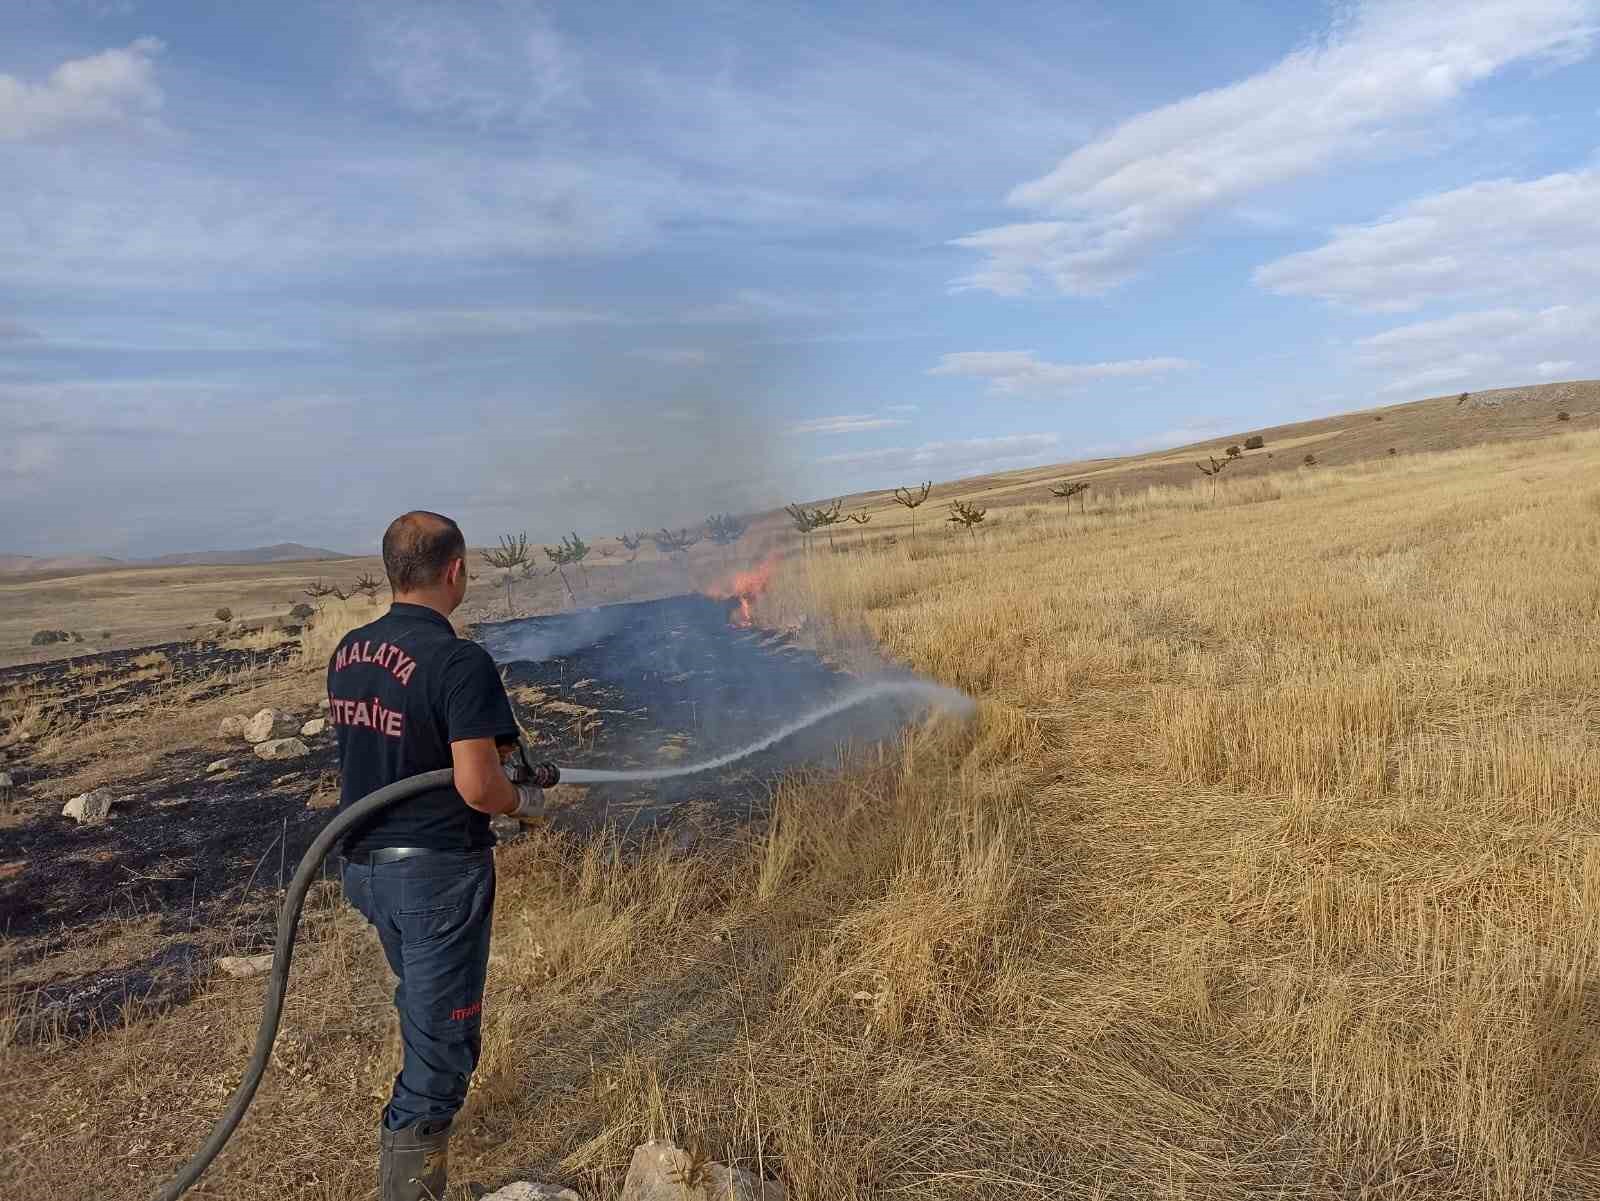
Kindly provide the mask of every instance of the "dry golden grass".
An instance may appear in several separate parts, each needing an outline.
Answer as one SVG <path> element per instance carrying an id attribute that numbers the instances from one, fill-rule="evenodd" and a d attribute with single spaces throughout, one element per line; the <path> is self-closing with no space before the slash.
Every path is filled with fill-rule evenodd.
<path id="1" fill-rule="evenodd" d="M 1105 513 L 1011 510 L 978 539 L 932 537 L 885 552 L 794 559 L 763 609 L 840 649 L 865 632 L 898 660 L 981 698 L 972 727 L 912 729 L 897 746 L 864 749 L 849 771 L 786 779 L 766 824 L 684 859 L 663 842 L 634 855 L 541 832 L 504 852 L 483 1061 L 457 1144 L 457 1178 L 495 1183 L 534 1172 L 613 1197 L 633 1143 L 663 1134 L 784 1177 L 797 1201 L 861 1197 L 1580 1199 L 1600 1191 L 1600 853 L 1594 683 L 1600 664 L 1600 436 L 1579 434 L 1230 484 L 1144 493 Z M 6 1168 L 43 1196 L 97 1196 L 108 1179 L 152 1186 L 202 1137 L 245 1056 L 261 984 L 220 980 L 200 1002 L 81 1042 L 6 1050 L 0 1117 L 13 1133 Z M 380 965 L 350 915 L 328 899 L 310 919 L 287 1010 L 292 1034 L 246 1125 L 202 1187 L 217 1198 L 348 1197 L 370 1190 L 376 1115 L 393 1061 Z"/>

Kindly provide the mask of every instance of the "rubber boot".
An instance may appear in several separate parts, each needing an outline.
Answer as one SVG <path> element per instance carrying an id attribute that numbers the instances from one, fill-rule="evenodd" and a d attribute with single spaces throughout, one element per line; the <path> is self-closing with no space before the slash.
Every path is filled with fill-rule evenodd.
<path id="1" fill-rule="evenodd" d="M 449 1121 L 420 1121 L 397 1131 L 380 1128 L 380 1201 L 442 1201 L 446 1188 L 448 1168 Z"/>

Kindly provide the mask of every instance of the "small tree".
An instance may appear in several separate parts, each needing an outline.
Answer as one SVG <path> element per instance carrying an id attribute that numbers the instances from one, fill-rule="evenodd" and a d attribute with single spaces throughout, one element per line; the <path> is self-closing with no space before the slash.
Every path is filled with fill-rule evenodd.
<path id="1" fill-rule="evenodd" d="M 1557 421 L 1564 422 L 1570 421 L 1571 417 L 1570 413 L 1564 410 L 1557 413 Z"/>
<path id="2" fill-rule="evenodd" d="M 370 603 L 375 603 L 380 589 L 385 585 L 370 573 L 363 573 L 356 581 L 351 590 L 353 594 L 365 595 Z"/>
<path id="3" fill-rule="evenodd" d="M 1213 487 L 1213 498 L 1217 494 L 1218 478 L 1222 473 L 1234 460 L 1230 458 L 1217 459 L 1213 456 L 1208 456 L 1208 463 L 1197 462 L 1196 465 L 1202 474 L 1211 480 Z"/>
<path id="4" fill-rule="evenodd" d="M 1389 447 L 1387 453 L 1390 456 L 1397 456 L 1397 449 L 1393 447 Z"/>
<path id="5" fill-rule="evenodd" d="M 591 549 L 574 531 L 569 536 L 565 536 L 557 547 L 543 547 L 544 552 L 553 565 L 552 570 L 560 574 L 563 583 L 571 599 L 576 602 L 575 594 L 564 572 L 564 566 L 575 565 L 579 567 L 587 587 L 588 580 L 586 569 L 581 565 Z"/>
<path id="6" fill-rule="evenodd" d="M 841 511 L 842 501 L 837 498 L 829 509 L 820 508 L 812 510 L 811 515 L 815 528 L 822 528 L 827 530 L 829 539 L 830 551 L 836 550 L 831 530 L 833 526 L 844 520 Z"/>
<path id="7" fill-rule="evenodd" d="M 294 619 L 301 621 L 307 620 L 315 614 L 315 610 L 309 605 L 302 602 L 295 605 L 289 610 L 289 616 Z"/>
<path id="8" fill-rule="evenodd" d="M 809 555 L 810 545 L 810 536 L 816 527 L 812 521 L 810 511 L 797 502 L 786 506 L 784 511 L 790 516 L 796 530 L 801 535 L 804 548 Z"/>
<path id="9" fill-rule="evenodd" d="M 1464 391 L 1458 398 L 1457 402 L 1457 407 L 1465 403 L 1469 399 L 1470 393 Z"/>
<path id="10" fill-rule="evenodd" d="M 713 514 L 706 519 L 705 524 L 706 535 L 712 543 L 726 550 L 738 542 L 749 528 L 746 522 L 731 514 Z"/>
<path id="11" fill-rule="evenodd" d="M 1229 445 L 1226 450 L 1226 457 L 1231 460 L 1241 458 L 1243 451 L 1239 445 Z"/>
<path id="12" fill-rule="evenodd" d="M 675 530 L 664 528 L 652 536 L 652 541 L 663 554 L 686 556 L 688 551 L 702 540 L 703 531 L 699 529 L 687 528 Z"/>
<path id="13" fill-rule="evenodd" d="M 336 585 L 330 584 L 320 579 L 311 582 L 304 590 L 304 594 L 314 602 L 318 613 L 322 612 L 324 607 L 323 603 L 328 596 L 333 596 L 342 601 L 348 599 L 347 594 Z"/>
<path id="14" fill-rule="evenodd" d="M 1260 435 L 1252 435 L 1246 439 L 1243 445 L 1245 450 L 1256 450 L 1264 448 L 1264 437 Z"/>
<path id="15" fill-rule="evenodd" d="M 223 606 L 216 609 L 214 613 L 215 618 L 220 622 L 226 624 L 232 620 L 233 614 L 230 608 Z"/>
<path id="16" fill-rule="evenodd" d="M 894 501 L 906 508 L 910 512 L 913 540 L 914 544 L 916 536 L 915 510 L 928 500 L 931 492 L 931 481 L 926 481 L 920 485 L 916 493 L 902 485 L 896 488 L 894 494 Z"/>
<path id="17" fill-rule="evenodd" d="M 590 545 L 585 542 L 573 531 L 562 541 L 567 550 L 569 561 L 577 566 L 587 587 L 589 583 L 585 561 L 589 554 L 591 549 Z"/>
<path id="18" fill-rule="evenodd" d="M 1075 496 L 1083 497 L 1080 504 L 1086 514 L 1086 499 L 1085 495 L 1090 486 L 1089 481 L 1082 481 L 1062 480 L 1060 484 L 1051 486 L 1050 491 L 1053 496 L 1068 500 L 1070 505 L 1070 499 Z"/>
<path id="19" fill-rule="evenodd" d="M 834 549 L 830 527 L 844 519 L 841 515 L 841 501 L 837 500 L 828 508 L 807 508 L 797 503 L 786 506 L 785 510 L 793 521 L 796 529 L 802 536 L 808 553 L 810 548 L 810 537 L 817 528 L 829 528 L 830 549 Z"/>
<path id="20" fill-rule="evenodd" d="M 1318 461 L 1314 453 L 1307 453 L 1302 460 L 1304 466 L 1313 467 L 1317 465 Z"/>
<path id="21" fill-rule="evenodd" d="M 503 571 L 507 595 L 508 617 L 513 615 L 513 576 L 518 569 L 526 569 L 530 562 L 526 533 L 522 532 L 514 536 L 507 534 L 500 537 L 498 547 L 482 551 L 481 556 L 488 565 Z"/>
<path id="22" fill-rule="evenodd" d="M 631 565 L 636 561 L 639 552 L 648 535 L 646 532 L 641 531 L 636 533 L 627 533 L 617 536 L 616 541 L 628 552 L 626 562 Z"/>
<path id="23" fill-rule="evenodd" d="M 951 514 L 947 521 L 965 528 L 975 543 L 975 528 L 985 520 L 986 509 L 957 499 L 950 504 Z"/>
<path id="24" fill-rule="evenodd" d="M 847 520 L 854 524 L 863 527 L 871 522 L 873 515 L 865 510 L 848 513 Z M 859 530 L 861 545 L 865 550 L 865 530 Z"/>

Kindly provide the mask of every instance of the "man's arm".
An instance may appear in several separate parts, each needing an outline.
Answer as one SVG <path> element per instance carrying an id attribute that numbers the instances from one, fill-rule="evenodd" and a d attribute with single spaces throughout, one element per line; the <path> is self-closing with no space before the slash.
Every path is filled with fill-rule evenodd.
<path id="1" fill-rule="evenodd" d="M 507 777 L 495 738 L 466 738 L 451 743 L 455 789 L 470 808 L 495 816 L 510 814 L 517 809 L 520 800 L 516 788 Z"/>

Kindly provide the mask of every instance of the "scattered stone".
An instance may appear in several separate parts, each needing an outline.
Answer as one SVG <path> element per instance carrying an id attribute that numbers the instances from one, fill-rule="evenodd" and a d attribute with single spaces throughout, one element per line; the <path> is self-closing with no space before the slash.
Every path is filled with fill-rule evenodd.
<path id="1" fill-rule="evenodd" d="M 221 957 L 217 961 L 217 966 L 226 974 L 235 978 L 247 978 L 262 974 L 270 969 L 273 959 L 273 954 L 267 953 L 251 956 L 240 957 L 232 956 Z"/>
<path id="2" fill-rule="evenodd" d="M 326 712 L 330 710 L 331 706 L 329 698 L 324 697 L 319 700 L 318 706 L 320 710 Z"/>
<path id="3" fill-rule="evenodd" d="M 257 756 L 265 760 L 275 760 L 299 758 L 309 754 L 309 748 L 300 739 L 291 737 L 282 737 L 256 743 L 254 750 Z"/>
<path id="4" fill-rule="evenodd" d="M 636 1147 L 621 1195 L 622 1201 L 783 1201 L 787 1191 L 781 1182 L 760 1180 L 744 1170 L 714 1162 L 702 1164 L 696 1173 L 691 1154 L 669 1143 L 652 1141 Z M 698 1177 L 691 1185 L 691 1175 Z"/>
<path id="5" fill-rule="evenodd" d="M 219 727 L 219 734 L 223 737 L 237 737 L 242 734 L 249 718 L 244 715 L 234 715 L 223 718 Z"/>
<path id="6" fill-rule="evenodd" d="M 300 735 L 309 737 L 323 733 L 326 727 L 326 719 L 318 717 L 306 721 L 300 728 Z"/>
<path id="7" fill-rule="evenodd" d="M 110 789 L 102 788 L 90 791 L 73 798 L 67 802 L 62 811 L 62 816 L 74 818 L 81 824 L 99 823 L 105 819 L 116 799 Z"/>
<path id="8" fill-rule="evenodd" d="M 271 739 L 280 739 L 291 736 L 297 731 L 299 723 L 292 713 L 273 708 L 264 708 L 247 721 L 242 730 L 243 736 L 247 742 L 258 744 Z"/>
<path id="9" fill-rule="evenodd" d="M 521 1181 L 507 1185 L 483 1196 L 479 1201 L 581 1201 L 579 1195 L 569 1188 L 552 1184 Z"/>
<path id="10" fill-rule="evenodd" d="M 205 774 L 212 774 L 224 770 L 229 766 L 230 760 L 224 758 L 216 760 L 207 765 L 205 769 Z"/>
<path id="11" fill-rule="evenodd" d="M 704 1194 L 708 1201 L 785 1201 L 786 1187 L 779 1181 L 765 1181 L 742 1169 L 713 1162 L 705 1167 Z"/>

